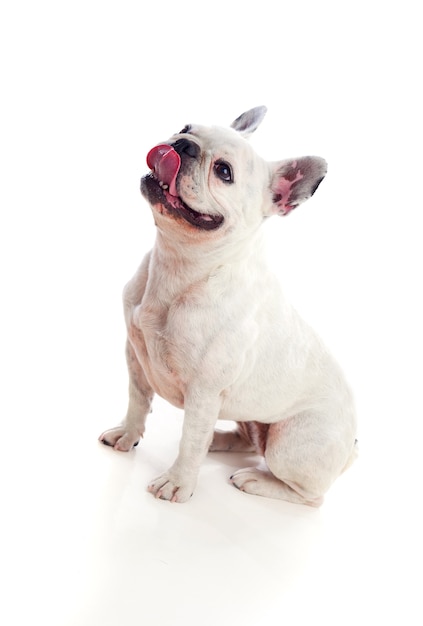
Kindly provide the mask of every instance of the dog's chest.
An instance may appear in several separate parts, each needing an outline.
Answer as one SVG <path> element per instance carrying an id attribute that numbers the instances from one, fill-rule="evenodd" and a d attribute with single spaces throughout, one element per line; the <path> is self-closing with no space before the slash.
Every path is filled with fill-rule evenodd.
<path id="1" fill-rule="evenodd" d="M 199 330 L 204 328 L 202 301 L 204 297 L 201 286 L 196 285 L 164 303 L 160 303 L 160 298 L 157 293 L 144 295 L 141 304 L 134 307 L 131 322 L 128 329 L 129 338 L 150 384 L 157 393 L 174 404 L 182 407 L 188 383 L 202 350 L 201 345 L 205 335 Z"/>
<path id="2" fill-rule="evenodd" d="M 134 308 L 132 320 L 128 328 L 128 337 L 135 351 L 137 358 L 140 363 L 148 381 L 154 391 L 177 406 L 183 407 L 184 387 L 179 375 L 172 365 L 172 347 L 166 336 L 167 317 L 166 311 L 153 304 L 146 304 Z"/>

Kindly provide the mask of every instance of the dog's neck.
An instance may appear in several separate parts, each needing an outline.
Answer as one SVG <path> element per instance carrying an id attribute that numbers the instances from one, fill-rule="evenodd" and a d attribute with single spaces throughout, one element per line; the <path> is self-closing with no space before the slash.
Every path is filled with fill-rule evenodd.
<path id="1" fill-rule="evenodd" d="M 251 272 L 257 272 L 261 259 L 265 264 L 265 257 L 263 251 L 263 231 L 259 228 L 254 234 L 249 236 L 249 240 L 235 241 L 228 245 L 227 239 L 223 237 L 222 244 L 218 241 L 207 250 L 204 249 L 204 245 L 195 245 L 195 242 L 185 243 L 173 240 L 158 229 L 150 265 L 150 271 L 154 273 L 153 284 L 158 285 L 163 297 L 172 299 L 172 295 L 177 295 L 192 285 L 201 281 L 206 281 L 220 273 L 223 268 L 234 277 L 238 275 L 248 273 L 251 263 Z"/>

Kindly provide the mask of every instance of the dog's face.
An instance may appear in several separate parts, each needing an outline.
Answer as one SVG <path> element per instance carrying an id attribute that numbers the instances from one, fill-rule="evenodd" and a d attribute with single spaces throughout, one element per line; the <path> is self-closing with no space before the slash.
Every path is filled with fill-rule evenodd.
<path id="1" fill-rule="evenodd" d="M 154 147 L 147 156 L 147 163 L 151 171 L 141 179 L 141 190 L 153 209 L 157 227 L 175 237 L 179 236 L 215 240 L 231 233 L 255 230 L 265 218 L 273 214 L 285 215 L 313 194 L 326 173 L 326 162 L 318 157 L 305 157 L 273 163 L 268 163 L 256 154 L 246 139 L 258 126 L 267 110 L 263 107 L 259 107 L 243 114 L 228 128 L 187 125 L 165 143 Z"/>

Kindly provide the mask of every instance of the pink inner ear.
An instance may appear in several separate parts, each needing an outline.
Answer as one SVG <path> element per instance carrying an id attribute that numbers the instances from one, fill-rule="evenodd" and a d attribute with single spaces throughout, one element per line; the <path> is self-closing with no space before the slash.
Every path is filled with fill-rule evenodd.
<path id="1" fill-rule="evenodd" d="M 282 176 L 278 179 L 277 184 L 274 188 L 274 202 L 278 208 L 277 211 L 280 215 L 286 215 L 297 206 L 295 197 L 292 197 L 293 185 L 305 177 L 303 175 L 298 167 L 297 161 L 293 161 L 291 166 L 292 170 L 288 172 L 286 176 Z"/>

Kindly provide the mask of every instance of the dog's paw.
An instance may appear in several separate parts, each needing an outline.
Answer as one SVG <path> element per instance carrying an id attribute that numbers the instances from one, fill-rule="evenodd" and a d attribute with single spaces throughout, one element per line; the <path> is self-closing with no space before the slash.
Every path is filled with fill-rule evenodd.
<path id="1" fill-rule="evenodd" d="M 192 495 L 195 487 L 195 480 L 180 480 L 169 470 L 151 482 L 148 487 L 148 491 L 158 498 L 180 503 L 187 502 Z"/>
<path id="2" fill-rule="evenodd" d="M 254 446 L 241 437 L 237 431 L 225 431 L 215 430 L 212 442 L 209 448 L 210 452 L 222 451 L 243 452 L 250 452 L 254 451 Z"/>
<path id="3" fill-rule="evenodd" d="M 99 441 L 105 445 L 113 447 L 115 450 L 124 451 L 128 451 L 139 444 L 140 434 L 135 430 L 127 430 L 124 426 L 120 426 L 106 431 L 99 436 Z"/>
<path id="4" fill-rule="evenodd" d="M 304 504 L 315 507 L 319 507 L 323 501 L 323 496 L 309 497 L 293 489 L 288 485 L 274 476 L 270 471 L 266 471 L 258 468 L 246 468 L 236 471 L 230 478 L 230 482 L 236 487 L 242 491 L 247 493 L 271 498 L 284 500 L 298 504 Z"/>
<path id="5" fill-rule="evenodd" d="M 271 472 L 265 472 L 256 468 L 251 467 L 238 470 L 230 477 L 230 482 L 237 488 L 242 491 L 260 496 L 265 485 L 270 486 L 268 484 L 278 480 L 269 473 Z"/>

